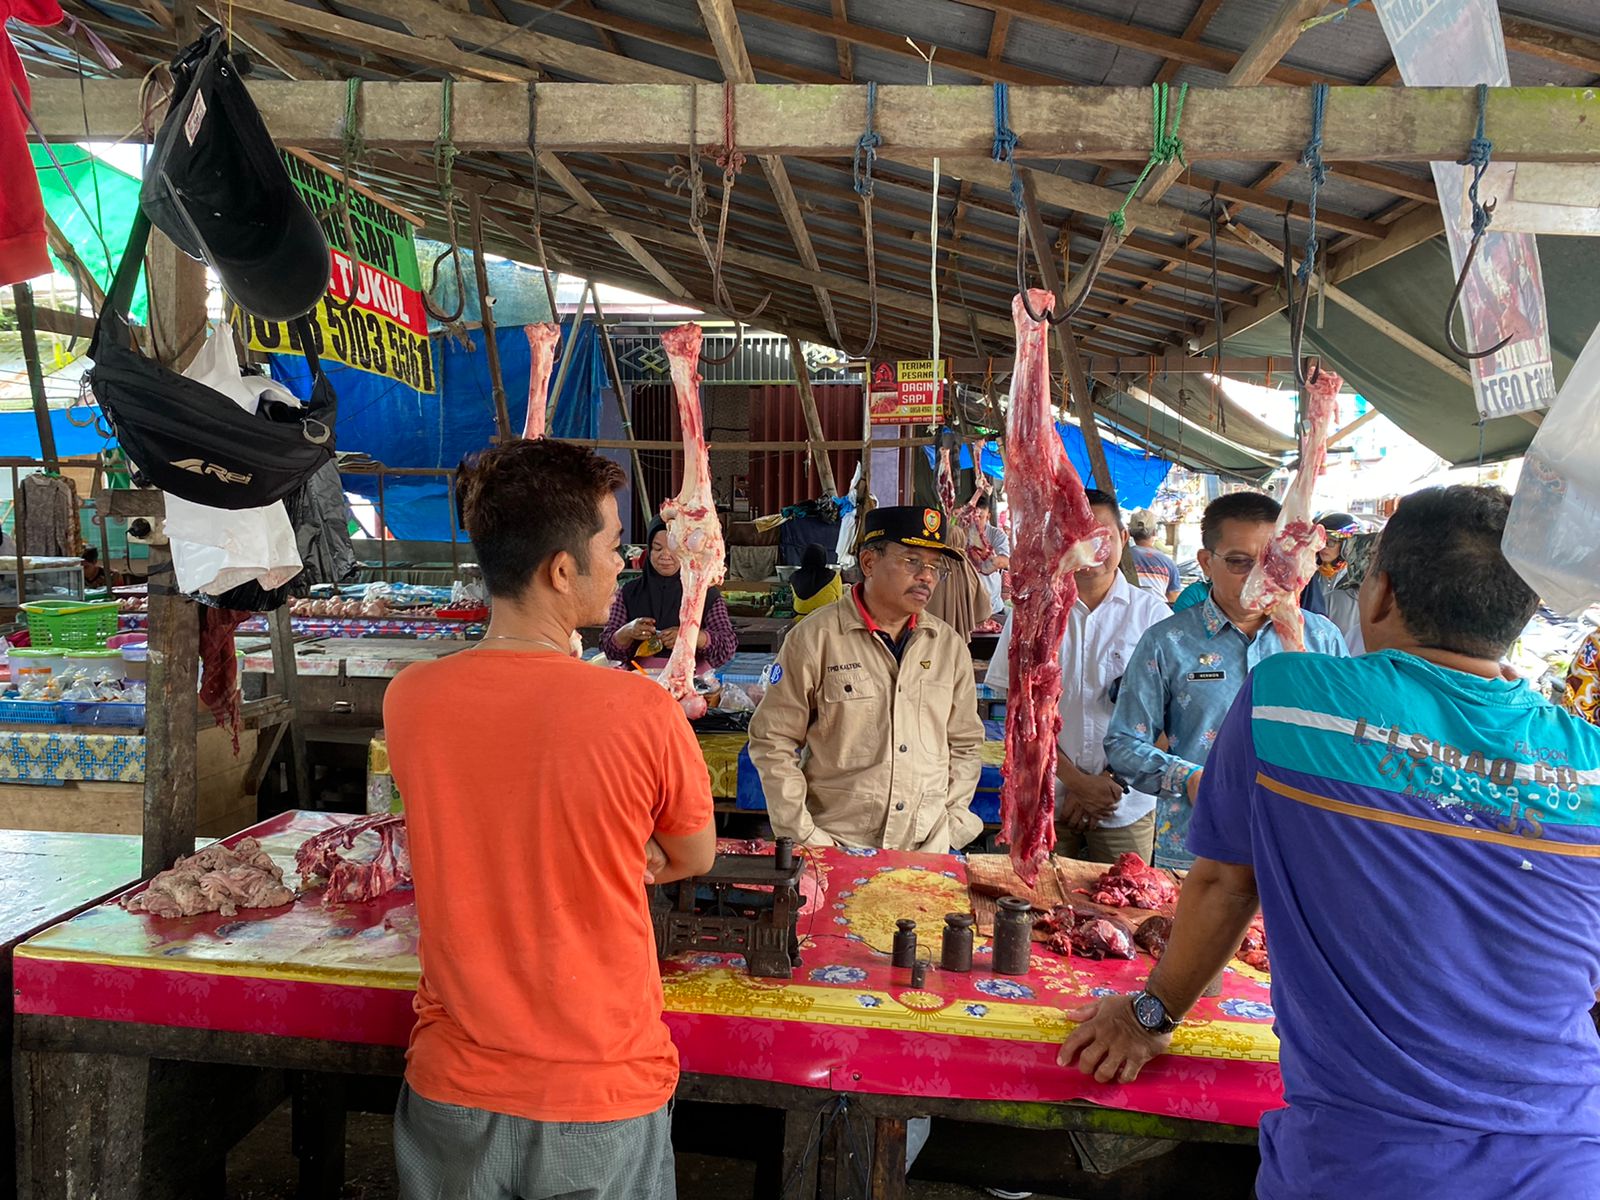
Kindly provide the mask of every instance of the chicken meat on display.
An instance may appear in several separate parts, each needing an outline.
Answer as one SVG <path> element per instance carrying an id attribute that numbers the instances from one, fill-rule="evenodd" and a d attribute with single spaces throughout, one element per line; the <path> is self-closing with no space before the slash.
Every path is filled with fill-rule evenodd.
<path id="1" fill-rule="evenodd" d="M 547 322 L 525 325 L 524 330 L 528 340 L 531 353 L 529 399 L 523 437 L 530 440 L 544 436 L 546 430 L 549 386 L 555 351 L 560 339 L 560 326 L 554 323 Z"/>
<path id="2" fill-rule="evenodd" d="M 1269 614 L 1285 650 L 1304 651 L 1304 619 L 1298 599 L 1315 571 L 1318 553 L 1326 543 L 1325 530 L 1312 522 L 1312 501 L 1317 479 L 1326 459 L 1327 443 L 1336 412 L 1336 399 L 1343 380 L 1331 371 L 1314 367 L 1306 386 L 1298 469 L 1286 492 L 1273 535 L 1242 588 L 1241 601 L 1247 610 Z"/>
<path id="3" fill-rule="evenodd" d="M 1030 318 L 1020 295 L 1012 301 L 1017 342 L 1008 430 L 1008 485 L 1013 534 L 1011 569 L 1014 607 L 1009 659 L 1010 679 L 1005 729 L 1006 771 L 1002 790 L 1001 833 L 1018 876 L 1031 886 L 1054 844 L 1054 788 L 1062 683 L 1059 649 L 1077 592 L 1074 572 L 1103 561 L 1110 551 L 1110 534 L 1096 522 L 1082 483 L 1068 459 L 1053 418 L 1046 344 L 1047 326 Z M 1035 289 L 1028 294 L 1034 311 L 1047 313 L 1055 300 L 1050 292 Z"/>
<path id="4" fill-rule="evenodd" d="M 694 688 L 696 647 L 707 591 L 722 582 L 724 575 L 724 541 L 712 494 L 707 449 L 699 393 L 700 376 L 697 367 L 702 339 L 702 328 L 692 323 L 673 328 L 660 337 L 668 358 L 684 444 L 683 484 L 677 496 L 664 501 L 661 512 L 666 525 L 670 549 L 679 560 L 682 592 L 677 639 L 660 680 L 693 720 L 705 714 L 708 702 Z"/>

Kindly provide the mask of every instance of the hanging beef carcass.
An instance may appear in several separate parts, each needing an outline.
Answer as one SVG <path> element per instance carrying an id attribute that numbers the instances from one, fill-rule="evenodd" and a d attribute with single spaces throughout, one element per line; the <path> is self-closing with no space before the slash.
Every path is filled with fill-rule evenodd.
<path id="1" fill-rule="evenodd" d="M 544 436 L 546 429 L 549 387 L 555 349 L 560 339 L 560 326 L 551 322 L 525 325 L 524 331 L 529 343 L 531 355 L 529 397 L 523 437 L 527 439 L 534 439 Z"/>
<path id="2" fill-rule="evenodd" d="M 661 343 L 668 357 L 684 445 L 684 470 L 680 493 L 664 502 L 661 512 L 666 525 L 670 548 L 679 560 L 682 592 L 677 639 L 660 680 L 693 720 L 705 714 L 708 705 L 694 688 L 695 651 L 708 589 L 721 583 L 724 575 L 724 541 L 711 490 L 708 457 L 699 393 L 700 376 L 697 367 L 702 338 L 702 328 L 691 323 L 677 327 L 661 335 Z"/>
<path id="3" fill-rule="evenodd" d="M 1342 379 L 1330 371 L 1316 368 L 1304 391 L 1305 401 L 1300 442 L 1300 463 L 1286 493 L 1272 538 L 1242 588 L 1241 603 L 1249 610 L 1269 614 L 1285 650 L 1304 651 L 1304 620 L 1299 603 L 1300 595 L 1316 569 L 1317 554 L 1327 542 L 1324 529 L 1311 521 L 1313 492 L 1326 458 L 1327 444 Z"/>
<path id="4" fill-rule="evenodd" d="M 938 453 L 938 466 L 936 478 L 936 491 L 947 516 L 953 518 L 957 515 L 958 508 L 954 465 L 952 461 L 952 448 L 947 439 L 941 443 Z"/>
<path id="5" fill-rule="evenodd" d="M 1054 844 L 1054 795 L 1061 674 L 1059 649 L 1077 592 L 1074 572 L 1103 561 L 1110 551 L 1109 533 L 1096 522 L 1082 483 L 1068 460 L 1052 414 L 1045 323 L 1030 319 L 1020 294 L 1012 301 L 1017 343 L 1007 441 L 1008 489 L 1013 523 L 1012 584 L 1014 604 L 1006 727 L 1006 771 L 1002 794 L 1001 835 L 1018 875 L 1031 885 Z M 1028 294 L 1035 311 L 1048 312 L 1054 300 L 1050 292 L 1035 289 Z"/>

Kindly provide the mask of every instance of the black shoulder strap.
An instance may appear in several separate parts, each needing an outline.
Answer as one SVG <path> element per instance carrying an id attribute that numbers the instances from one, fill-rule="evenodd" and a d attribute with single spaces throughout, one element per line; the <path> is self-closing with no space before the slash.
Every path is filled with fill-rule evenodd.
<path id="1" fill-rule="evenodd" d="M 309 313 L 291 320 L 289 324 L 299 338 L 304 357 L 313 380 L 322 375 L 323 371 L 315 345 L 315 338 Z"/>
<path id="2" fill-rule="evenodd" d="M 128 316 L 134 291 L 143 266 L 144 252 L 147 246 L 151 223 L 142 208 L 138 208 L 123 255 L 105 300 L 105 309 L 115 312 L 126 320 Z"/>

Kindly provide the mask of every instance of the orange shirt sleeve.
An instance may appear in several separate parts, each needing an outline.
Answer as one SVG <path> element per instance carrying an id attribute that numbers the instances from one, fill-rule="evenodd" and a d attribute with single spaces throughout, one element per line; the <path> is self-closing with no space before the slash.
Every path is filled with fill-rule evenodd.
<path id="1" fill-rule="evenodd" d="M 713 812 L 709 771 L 693 731 L 677 703 L 662 693 L 668 710 L 661 722 L 663 730 L 657 800 L 653 811 L 654 831 L 670 837 L 681 837 L 699 832 L 712 820 Z"/>

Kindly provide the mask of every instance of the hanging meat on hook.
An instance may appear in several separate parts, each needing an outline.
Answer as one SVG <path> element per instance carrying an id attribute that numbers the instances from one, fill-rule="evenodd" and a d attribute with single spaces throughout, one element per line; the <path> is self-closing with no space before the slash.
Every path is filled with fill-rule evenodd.
<path id="1" fill-rule="evenodd" d="M 954 518 L 958 510 L 955 476 L 952 458 L 952 439 L 945 435 L 941 440 L 938 456 L 938 467 L 936 479 L 936 489 L 942 507 L 949 517 Z"/>
<path id="2" fill-rule="evenodd" d="M 663 333 L 660 341 L 668 357 L 684 445 L 683 483 L 677 496 L 664 501 L 661 512 L 667 528 L 669 546 L 680 562 L 682 592 L 677 639 L 660 680 L 693 720 L 704 715 L 708 707 L 705 698 L 697 694 L 694 684 L 695 653 L 707 591 L 723 581 L 724 571 L 724 541 L 711 488 L 708 457 L 699 393 L 700 376 L 697 369 L 702 337 L 702 329 L 691 322 Z"/>
<path id="3" fill-rule="evenodd" d="M 1303 390 L 1305 400 L 1300 441 L 1300 461 L 1294 478 L 1288 486 L 1272 538 L 1246 580 L 1241 593 L 1241 603 L 1250 611 L 1269 614 L 1285 650 L 1305 651 L 1304 618 L 1298 601 L 1316 568 L 1318 552 L 1326 545 L 1326 530 L 1312 522 L 1312 501 L 1317 479 L 1325 462 L 1329 435 L 1336 412 L 1336 398 L 1342 384 L 1340 376 L 1323 368 L 1314 368 Z"/>
<path id="4" fill-rule="evenodd" d="M 529 343 L 531 356 L 528 410 L 523 435 L 527 439 L 535 439 L 544 436 L 546 428 L 549 386 L 555 351 L 561 336 L 559 325 L 552 322 L 525 325 L 524 331 Z"/>
<path id="5" fill-rule="evenodd" d="M 1020 293 L 1012 302 L 1017 341 L 1008 440 L 1008 483 L 1013 523 L 1012 581 L 1014 608 L 1009 662 L 1011 683 L 1006 714 L 1006 773 L 1002 791 L 1001 840 L 1008 844 L 1015 871 L 1031 886 L 1054 844 L 1054 788 L 1062 683 L 1059 649 L 1077 592 L 1074 572 L 1107 559 L 1111 537 L 1096 521 L 1081 481 L 1069 461 L 1053 419 L 1046 345 L 1047 325 L 1030 317 L 1028 307 L 1047 316 L 1055 298 L 1049 291 L 1034 289 L 1027 305 Z"/>
<path id="6" fill-rule="evenodd" d="M 956 524 L 967 533 L 968 552 L 975 564 L 983 563 L 994 556 L 994 550 L 987 531 L 988 522 L 978 503 L 981 497 L 992 495 L 992 487 L 982 469 L 981 456 L 984 443 L 973 444 L 971 451 L 974 464 L 975 485 L 973 493 L 968 502 L 955 511 L 954 517 Z"/>

